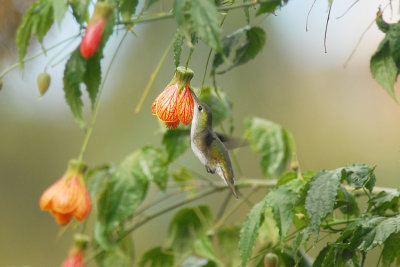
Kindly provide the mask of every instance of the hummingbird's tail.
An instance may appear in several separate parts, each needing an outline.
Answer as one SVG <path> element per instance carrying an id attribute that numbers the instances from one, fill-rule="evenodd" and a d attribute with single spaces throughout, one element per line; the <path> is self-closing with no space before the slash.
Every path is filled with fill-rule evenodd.
<path id="1" fill-rule="evenodd" d="M 222 169 L 222 167 L 218 164 L 217 168 L 216 169 L 217 173 L 224 181 L 227 184 L 235 198 L 238 199 L 238 197 L 234 183 L 233 174 L 233 172 L 231 177 L 227 177 Z"/>
<path id="2" fill-rule="evenodd" d="M 235 186 L 233 183 L 229 182 L 227 182 L 228 185 L 232 193 L 237 200 L 238 198 L 238 197 Z"/>

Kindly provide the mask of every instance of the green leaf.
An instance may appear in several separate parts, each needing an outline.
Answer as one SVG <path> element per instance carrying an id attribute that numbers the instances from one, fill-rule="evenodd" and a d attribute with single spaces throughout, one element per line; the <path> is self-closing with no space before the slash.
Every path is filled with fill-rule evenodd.
<path id="1" fill-rule="evenodd" d="M 342 185 L 340 185 L 340 188 L 335 207 L 336 206 L 340 207 L 340 209 L 343 214 L 359 216 L 360 215 L 360 211 L 357 202 L 356 198 L 353 192 L 347 191 L 345 187 Z"/>
<path id="2" fill-rule="evenodd" d="M 201 205 L 196 207 L 190 208 L 184 208 L 178 211 L 173 217 L 170 223 L 168 231 L 167 246 L 172 248 L 179 253 L 183 253 L 191 249 L 194 241 L 199 238 L 205 235 L 212 222 L 212 215 L 211 211 L 208 206 Z"/>
<path id="3" fill-rule="evenodd" d="M 135 12 L 136 7 L 138 3 L 138 0 L 120 0 L 120 3 L 121 15 L 123 19 L 123 20 L 128 21 Z"/>
<path id="4" fill-rule="evenodd" d="M 176 21 L 178 25 L 182 25 L 185 21 L 185 13 L 187 10 L 189 6 L 188 3 L 190 3 L 189 0 L 174 0 L 173 5 L 173 14 Z"/>
<path id="5" fill-rule="evenodd" d="M 186 168 L 183 168 L 183 167 L 179 169 L 179 171 L 172 173 L 173 180 L 176 182 L 181 183 L 185 183 L 191 181 L 195 180 L 194 179 L 192 172 Z"/>
<path id="6" fill-rule="evenodd" d="M 22 18 L 21 22 L 17 30 L 16 37 L 16 42 L 18 50 L 19 62 L 21 70 L 23 70 L 24 64 L 24 60 L 31 37 L 31 35 L 37 36 L 40 43 L 42 44 L 43 38 L 48 31 L 52 25 L 54 20 L 52 2 L 45 0 L 41 0 L 32 4 L 32 5 L 26 12 Z"/>
<path id="7" fill-rule="evenodd" d="M 342 169 L 337 169 L 330 171 L 321 171 L 316 174 L 313 178 L 310 183 L 310 189 L 308 190 L 305 205 L 306 210 L 309 217 L 309 223 L 307 226 L 306 231 L 308 234 L 315 233 L 314 242 L 318 239 L 319 229 L 322 219 L 332 212 L 334 207 L 336 197 L 338 190 L 342 177 Z"/>
<path id="8" fill-rule="evenodd" d="M 281 175 L 286 168 L 294 151 L 293 141 L 290 133 L 288 132 L 280 126 L 270 121 L 255 117 L 250 117 L 245 120 L 246 132 L 246 138 L 249 140 L 251 148 L 256 152 L 261 153 L 260 163 L 264 176 L 268 178 L 275 178 Z"/>
<path id="9" fill-rule="evenodd" d="M 247 41 L 240 48 L 236 50 L 236 56 L 233 62 L 234 66 L 236 66 L 244 64 L 255 57 L 262 49 L 265 43 L 266 37 L 265 33 L 263 29 L 259 27 L 252 27 L 251 29 L 246 32 Z"/>
<path id="10" fill-rule="evenodd" d="M 250 24 L 250 17 L 249 8 L 251 7 L 245 7 L 243 10 L 245 15 L 247 24 Z M 251 1 L 252 0 L 242 0 L 243 3 L 247 3 Z"/>
<path id="11" fill-rule="evenodd" d="M 232 226 L 225 226 L 221 227 L 219 231 L 217 232 L 217 236 L 218 244 L 222 254 L 222 256 L 227 257 L 225 256 L 231 257 L 236 254 L 234 253 L 239 251 L 237 245 L 239 241 L 240 227 L 241 226 L 235 225 Z"/>
<path id="12" fill-rule="evenodd" d="M 153 182 L 158 185 L 161 190 L 165 190 L 166 188 L 168 177 L 168 167 L 167 160 L 162 150 L 162 149 L 157 148 L 150 146 L 146 146 L 142 148 L 141 153 L 139 158 L 139 162 L 141 170 L 148 180 Z"/>
<path id="13" fill-rule="evenodd" d="M 173 48 L 174 52 L 174 63 L 176 68 L 179 66 L 183 43 L 184 43 L 184 37 L 182 34 L 178 33 L 177 34 L 177 39 L 175 40 Z M 179 0 L 178 2 L 180 2 Z"/>
<path id="14" fill-rule="evenodd" d="M 88 19 L 88 9 L 90 1 L 91 0 L 80 0 L 78 1 L 70 1 L 70 3 L 73 13 L 73 15 L 78 23 L 82 26 Z"/>
<path id="15" fill-rule="evenodd" d="M 287 186 L 281 186 L 274 190 L 270 192 L 266 197 L 267 204 L 271 207 L 273 211 L 274 219 L 276 222 L 279 229 L 280 234 L 280 238 L 282 247 L 284 246 L 286 236 L 289 229 L 292 223 L 294 214 L 294 210 L 298 196 L 295 192 L 291 191 Z"/>
<path id="16" fill-rule="evenodd" d="M 265 199 L 254 206 L 247 215 L 240 232 L 239 247 L 240 254 L 242 261 L 240 266 L 245 267 L 252 253 L 252 251 L 255 245 L 256 239 L 258 235 L 258 231 L 263 219 L 263 216 L 267 203 Z"/>
<path id="17" fill-rule="evenodd" d="M 213 126 L 220 125 L 228 116 L 233 121 L 232 114 L 232 101 L 226 93 L 221 89 L 215 90 L 214 87 L 207 87 L 202 89 L 201 95 L 199 97 L 200 100 L 209 106 L 212 110 L 212 118 Z"/>
<path id="18" fill-rule="evenodd" d="M 377 25 L 380 30 L 385 33 L 389 30 L 390 26 L 390 25 L 383 20 L 382 15 L 382 14 L 377 18 L 376 23 Z M 379 9 L 378 14 L 380 11 Z"/>
<path id="19" fill-rule="evenodd" d="M 204 41 L 207 45 L 219 52 L 222 50 L 220 18 L 215 5 L 213 1 L 209 0 L 191 0 L 190 14 L 193 21 L 193 26 L 195 31 L 200 39 Z"/>
<path id="20" fill-rule="evenodd" d="M 382 251 L 382 266 L 387 267 L 389 267 L 392 263 L 396 261 L 395 267 L 396 266 L 400 266 L 400 236 L 398 235 L 392 235 L 391 237 L 387 239 L 384 243 L 384 247 Z"/>
<path id="21" fill-rule="evenodd" d="M 148 186 L 148 182 L 151 180 L 155 181 L 163 178 L 167 173 L 167 169 L 160 150 L 150 147 L 144 147 L 144 148 L 127 157 L 121 164 L 111 171 L 112 176 L 107 185 L 104 191 L 101 195 L 98 202 L 99 220 L 107 226 L 107 229 L 111 229 L 120 224 L 130 217 L 142 202 L 147 192 Z M 161 178 L 156 177 L 161 176 Z"/>
<path id="22" fill-rule="evenodd" d="M 153 267 L 173 267 L 174 265 L 174 252 L 171 250 L 164 249 L 160 247 L 155 247 L 145 252 L 142 256 L 138 264 L 139 267 L 144 267 L 148 266 Z"/>
<path id="23" fill-rule="evenodd" d="M 400 192 L 396 191 L 397 192 L 390 192 L 390 193 L 383 191 L 382 191 L 372 197 L 368 202 L 368 210 L 372 211 L 373 212 L 378 212 L 379 214 L 383 213 L 387 210 L 389 209 L 393 211 L 394 212 L 398 212 L 399 206 Z"/>
<path id="24" fill-rule="evenodd" d="M 214 262 L 219 266 L 223 266 L 224 264 L 219 260 L 214 251 L 214 249 L 210 241 L 207 236 L 205 236 L 205 235 L 200 238 L 194 241 L 194 250 L 196 254 L 200 256 L 208 259 Z"/>
<path id="25" fill-rule="evenodd" d="M 133 245 L 132 240 L 129 236 L 115 244 L 113 246 L 99 254 L 96 258 L 99 267 L 110 267 L 114 266 L 123 267 L 128 267 L 133 266 Z"/>
<path id="26" fill-rule="evenodd" d="M 388 218 L 384 217 L 375 217 L 371 220 L 361 224 L 361 228 L 356 231 L 359 232 L 355 234 L 356 238 L 351 239 L 359 246 L 356 248 L 362 251 L 366 251 L 370 250 L 379 245 L 382 245 L 390 235 L 400 233 L 400 214 L 395 217 Z"/>
<path id="27" fill-rule="evenodd" d="M 63 81 L 64 83 L 64 89 L 66 101 L 70 108 L 76 121 L 83 130 L 85 127 L 85 122 L 83 118 L 83 103 L 81 99 L 81 95 L 80 84 L 83 80 L 84 74 L 86 70 L 86 62 L 81 55 L 78 47 L 71 55 L 65 66 Z"/>
<path id="28" fill-rule="evenodd" d="M 110 171 L 109 173 L 110 168 L 107 166 L 89 170 L 86 175 L 88 191 L 89 191 L 92 200 L 93 200 L 97 199 L 97 195 L 104 187 L 106 183 L 106 182 L 110 177 Z"/>
<path id="29" fill-rule="evenodd" d="M 375 176 L 373 172 L 374 170 L 375 169 L 365 164 L 353 164 L 355 165 L 348 166 L 344 168 L 345 179 L 346 179 L 348 184 L 354 187 L 357 189 L 364 187 L 370 191 L 371 193 L 375 184 L 375 180 L 376 180 Z"/>
<path id="30" fill-rule="evenodd" d="M 190 145 L 190 137 L 187 131 L 187 130 L 180 129 L 176 129 L 174 130 L 168 130 L 165 132 L 163 136 L 162 143 L 164 146 L 168 156 L 168 162 L 172 162 L 185 152 Z"/>
<path id="31" fill-rule="evenodd" d="M 334 254 L 335 249 L 329 245 L 327 245 L 320 251 L 314 262 L 312 266 L 315 267 L 323 267 L 334 266 L 335 260 L 335 252 Z"/>
<path id="32" fill-rule="evenodd" d="M 273 1 L 268 1 L 260 4 L 259 10 L 258 11 L 256 15 L 259 15 L 267 13 L 274 13 L 278 7 L 280 7 L 282 4 L 281 0 L 271 0 Z"/>
<path id="33" fill-rule="evenodd" d="M 52 0 L 52 2 L 54 13 L 54 17 L 59 25 L 64 16 L 68 8 L 68 0 Z"/>
<path id="34" fill-rule="evenodd" d="M 88 92 L 90 99 L 91 100 L 92 110 L 94 110 L 94 108 L 98 93 L 101 81 L 101 67 L 100 62 L 101 58 L 101 54 L 97 53 L 91 57 L 87 60 L 86 66 L 86 70 L 84 74 L 83 80 L 86 85 L 86 89 Z"/>
<path id="35" fill-rule="evenodd" d="M 394 60 L 391 53 L 390 49 L 389 42 L 385 40 L 383 40 L 380 45 L 378 49 L 375 53 L 371 58 L 370 63 L 370 70 L 372 75 L 377 81 L 392 97 L 397 103 L 398 101 L 395 95 L 395 90 L 394 85 L 396 81 L 398 74 L 398 69 Z"/>

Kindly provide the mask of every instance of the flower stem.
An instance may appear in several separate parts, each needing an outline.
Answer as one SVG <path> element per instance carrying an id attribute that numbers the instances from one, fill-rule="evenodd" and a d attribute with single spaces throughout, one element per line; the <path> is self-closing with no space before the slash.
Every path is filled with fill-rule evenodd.
<path id="1" fill-rule="evenodd" d="M 185 66 L 185 70 L 187 70 L 189 62 L 190 62 L 191 57 L 194 50 L 194 48 L 190 48 L 189 54 L 187 59 L 186 62 Z"/>
<path id="2" fill-rule="evenodd" d="M 206 75 L 208 68 L 209 61 L 213 50 L 212 47 L 209 51 L 208 56 L 207 58 L 205 67 L 203 75 L 200 89 L 199 94 L 201 95 L 205 80 Z"/>
<path id="3" fill-rule="evenodd" d="M 162 56 L 156 68 L 152 74 L 151 75 L 149 81 L 146 86 L 145 90 L 144 90 L 137 106 L 136 107 L 135 112 L 138 113 L 139 113 L 150 90 L 161 68 L 165 61 L 173 46 L 173 45 L 177 38 L 177 35 L 175 35 L 173 39 L 170 43 L 169 45 Z"/>
<path id="4" fill-rule="evenodd" d="M 97 116 L 99 108 L 99 105 L 103 90 L 113 63 L 119 50 L 129 31 L 130 30 L 126 30 L 119 43 L 115 51 L 107 68 L 104 78 L 100 87 L 99 93 L 95 103 L 95 108 L 94 106 L 93 114 L 91 119 L 89 128 L 86 134 L 78 159 L 80 161 L 82 161 L 89 141 L 92 133 L 93 129 Z"/>

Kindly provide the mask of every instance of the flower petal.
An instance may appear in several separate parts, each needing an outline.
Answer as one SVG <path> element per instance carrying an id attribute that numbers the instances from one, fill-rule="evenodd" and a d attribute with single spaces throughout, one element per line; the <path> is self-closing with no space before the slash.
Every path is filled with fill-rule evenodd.
<path id="1" fill-rule="evenodd" d="M 154 101 L 152 105 L 152 115 L 157 115 L 156 108 L 157 103 L 159 98 L 161 94 L 159 95 L 158 95 L 156 99 Z"/>
<path id="2" fill-rule="evenodd" d="M 178 116 L 179 120 L 185 125 L 187 125 L 191 122 L 193 118 L 194 100 L 192 93 L 187 85 L 180 92 L 178 96 L 177 104 Z"/>
<path id="3" fill-rule="evenodd" d="M 52 201 L 55 195 L 57 195 L 58 192 L 62 186 L 61 184 L 63 181 L 63 179 L 61 178 L 52 185 L 41 195 L 40 202 L 40 206 L 41 210 L 47 210 L 51 209 Z"/>
<path id="4" fill-rule="evenodd" d="M 165 122 L 174 122 L 178 120 L 177 109 L 177 91 L 178 89 L 177 84 L 172 85 L 168 87 L 159 95 L 158 100 L 156 104 L 156 113 L 160 120 L 164 121 Z"/>
<path id="5" fill-rule="evenodd" d="M 76 209 L 77 205 L 77 200 L 79 200 L 79 195 L 81 191 L 80 188 L 82 185 L 79 180 L 77 175 L 75 176 L 63 181 L 62 186 L 63 188 L 58 191 L 57 195 L 54 196 L 52 203 L 52 208 L 54 212 L 63 214 L 72 213 Z"/>
<path id="6" fill-rule="evenodd" d="M 86 187 L 83 187 L 82 190 L 83 190 L 81 199 L 78 203 L 77 207 L 73 214 L 78 221 L 82 221 L 85 219 L 86 219 L 90 212 L 92 207 L 92 203 L 89 192 L 87 191 Z"/>
<path id="7" fill-rule="evenodd" d="M 59 213 L 52 211 L 50 211 L 51 213 L 55 218 L 56 222 L 60 225 L 65 225 L 69 223 L 72 217 L 72 214 L 65 214 Z"/>
<path id="8" fill-rule="evenodd" d="M 174 122 L 165 122 L 167 128 L 172 129 L 176 129 L 179 125 L 180 121 L 178 120 Z"/>

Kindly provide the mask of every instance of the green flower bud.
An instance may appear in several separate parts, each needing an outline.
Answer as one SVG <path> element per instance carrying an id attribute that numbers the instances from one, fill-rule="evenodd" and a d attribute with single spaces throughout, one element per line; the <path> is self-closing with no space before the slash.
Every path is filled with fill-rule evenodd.
<path id="1" fill-rule="evenodd" d="M 37 85 L 41 96 L 43 96 L 45 94 L 49 87 L 51 79 L 49 74 L 48 74 L 44 72 L 39 75 L 37 79 Z"/>

